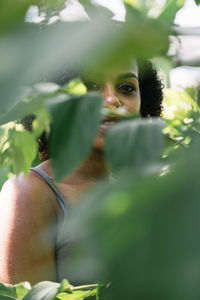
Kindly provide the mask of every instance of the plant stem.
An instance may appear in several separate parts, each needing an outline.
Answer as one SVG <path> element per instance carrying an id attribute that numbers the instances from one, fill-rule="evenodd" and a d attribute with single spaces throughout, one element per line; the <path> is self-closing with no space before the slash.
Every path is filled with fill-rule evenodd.
<path id="1" fill-rule="evenodd" d="M 81 290 L 85 289 L 98 287 L 99 284 L 88 284 L 90 285 L 85 285 L 73 287 L 72 290 Z"/>

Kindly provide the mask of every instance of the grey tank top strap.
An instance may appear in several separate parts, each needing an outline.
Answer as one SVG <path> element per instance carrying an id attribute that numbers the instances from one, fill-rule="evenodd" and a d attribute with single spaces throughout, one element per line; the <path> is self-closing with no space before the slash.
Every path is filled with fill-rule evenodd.
<path id="1" fill-rule="evenodd" d="M 54 182 L 52 177 L 51 177 L 43 170 L 38 167 L 30 168 L 30 170 L 32 170 L 41 176 L 44 180 L 49 186 L 53 191 L 54 192 L 62 210 L 64 214 L 64 215 L 69 212 L 70 207 L 68 202 L 67 200 L 58 188 Z"/>

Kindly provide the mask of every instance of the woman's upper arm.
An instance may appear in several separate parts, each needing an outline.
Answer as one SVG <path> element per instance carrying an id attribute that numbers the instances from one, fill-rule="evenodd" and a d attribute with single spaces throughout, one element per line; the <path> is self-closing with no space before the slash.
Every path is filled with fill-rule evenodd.
<path id="1" fill-rule="evenodd" d="M 56 280 L 55 257 L 54 248 L 55 250 L 55 234 L 56 228 L 55 215 L 55 210 L 49 197 L 48 190 L 44 190 L 44 185 L 39 182 L 34 176 L 27 178 L 22 173 L 18 178 L 14 177 L 8 180 L 3 186 L 0 197 L 0 282 L 14 283 L 27 280 L 32 284 L 42 280 Z"/>

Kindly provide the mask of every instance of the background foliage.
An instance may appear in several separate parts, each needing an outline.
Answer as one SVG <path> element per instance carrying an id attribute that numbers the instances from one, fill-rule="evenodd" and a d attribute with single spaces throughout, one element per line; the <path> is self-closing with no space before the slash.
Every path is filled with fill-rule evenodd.
<path id="1" fill-rule="evenodd" d="M 61 283 L 42 282 L 32 287 L 27 282 L 16 285 L 0 284 L 0 299 L 125 299 L 200 299 L 199 274 L 200 245 L 199 240 L 199 144 L 200 122 L 199 107 L 200 101 L 198 89 L 189 88 L 183 91 L 166 90 L 164 120 L 141 119 L 136 117 L 120 122 L 107 130 L 105 151 L 106 159 L 112 171 L 112 177 L 101 182 L 80 201 L 70 223 L 66 220 L 68 231 L 74 236 L 81 232 L 80 258 L 72 258 L 71 268 L 78 271 L 73 277 L 86 281 L 104 283 L 77 287 L 72 287 L 65 278 Z M 155 59 L 159 67 L 173 65 L 173 57 L 168 57 L 169 35 L 175 33 L 171 28 L 176 13 L 183 5 L 183 1 L 167 0 L 163 5 L 149 1 L 124 1 L 126 6 L 126 23 L 111 20 L 112 12 L 89 1 L 80 1 L 88 14 L 90 21 L 65 23 L 60 20 L 50 25 L 48 21 L 64 7 L 63 1 L 16 1 L 10 5 L 9 1 L 0 1 L 0 52 L 1 58 L 0 81 L 1 94 L 0 129 L 0 185 L 14 173 L 18 174 L 22 171 L 27 174 L 30 167 L 39 163 L 36 140 L 45 129 L 50 138 L 50 147 L 53 169 L 56 180 L 61 180 L 88 156 L 94 138 L 103 114 L 100 95 L 89 92 L 81 81 L 77 70 L 81 68 L 93 74 L 100 70 L 109 74 L 128 64 L 132 56 L 138 60 Z M 24 23 L 24 15 L 30 4 L 38 4 L 40 13 L 45 16 L 40 24 Z M 19 121 L 29 114 L 35 114 L 32 131 L 27 133 Z M 57 77 L 64 78 L 64 82 L 58 82 Z M 87 273 L 82 271 L 87 264 Z M 119 110 L 109 113 L 120 114 Z"/>

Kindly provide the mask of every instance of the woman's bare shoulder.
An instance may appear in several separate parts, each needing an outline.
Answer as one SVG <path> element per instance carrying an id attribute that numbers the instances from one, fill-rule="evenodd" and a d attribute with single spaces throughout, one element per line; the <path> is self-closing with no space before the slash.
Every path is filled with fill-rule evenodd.
<path id="1" fill-rule="evenodd" d="M 2 188 L 0 195 L 0 203 L 4 203 L 5 206 L 7 202 L 11 202 L 16 205 L 18 203 L 26 208 L 27 206 L 31 208 L 39 206 L 40 210 L 43 210 L 43 208 L 48 211 L 56 212 L 55 205 L 55 196 L 49 188 L 47 184 L 34 172 L 30 170 L 29 175 L 25 175 L 22 171 L 18 176 L 14 175 L 5 182 Z"/>
<path id="2" fill-rule="evenodd" d="M 45 185 L 31 170 L 27 177 L 22 173 L 18 176 L 14 176 L 6 181 L 1 191 L 0 198 L 0 250 L 1 254 L 0 263 L 0 281 L 9 282 L 18 282 L 24 280 L 28 280 L 31 282 L 36 282 L 40 280 L 55 280 L 54 275 L 55 275 L 54 256 L 55 236 L 56 226 L 55 228 L 56 211 L 51 198 L 51 192 Z M 38 271 L 39 263 L 41 268 L 41 272 Z"/>

